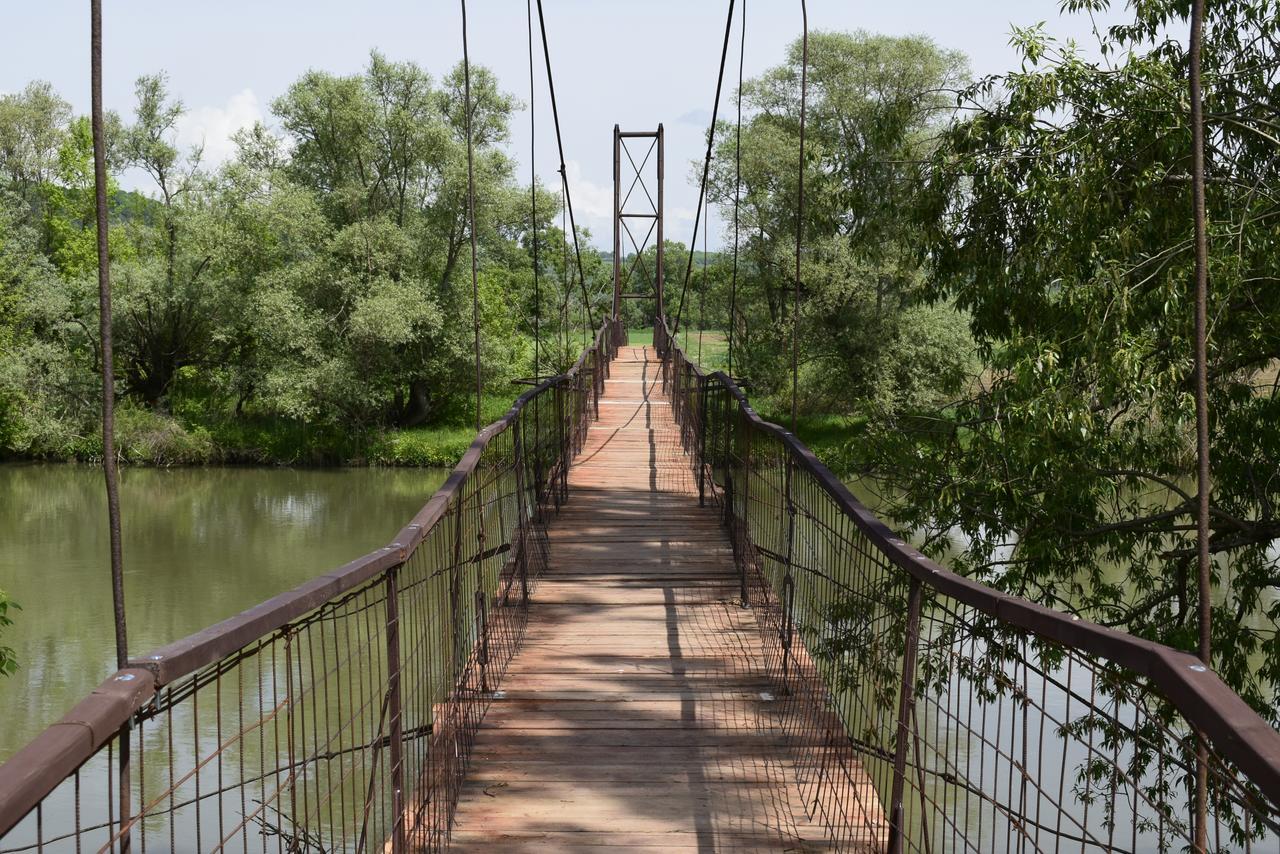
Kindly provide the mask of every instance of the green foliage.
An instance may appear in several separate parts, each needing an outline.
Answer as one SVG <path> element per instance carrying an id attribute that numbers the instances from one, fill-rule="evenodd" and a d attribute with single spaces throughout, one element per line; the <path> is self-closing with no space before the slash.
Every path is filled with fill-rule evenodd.
<path id="1" fill-rule="evenodd" d="M 227 460 L 344 461 L 365 458 L 373 438 L 401 428 L 438 428 L 470 408 L 475 384 L 461 68 L 453 68 L 437 84 L 422 68 L 373 53 L 364 72 L 347 76 L 309 71 L 272 105 L 284 133 L 280 138 L 260 125 L 238 134 L 236 159 L 212 171 L 204 166 L 200 150 L 182 151 L 175 138 L 184 109 L 162 72 L 137 79 L 133 115 L 107 120 L 117 390 L 123 396 L 121 447 L 126 460 L 166 464 Z M 43 458 L 93 458 L 98 451 L 96 241 L 90 129 L 46 84 L 32 84 L 25 92 L 0 99 L 0 453 Z M 541 310 L 543 353 L 567 345 L 560 326 L 579 317 L 581 285 L 571 273 L 565 235 L 553 227 L 559 200 L 538 187 L 541 303 L 534 301 L 529 191 L 516 183 L 503 147 L 516 103 L 486 68 L 473 72 L 482 375 L 486 389 L 509 391 L 508 380 L 533 371 L 532 313 Z M 115 177 L 129 167 L 149 178 L 148 195 L 120 192 Z M 597 252 L 583 257 L 591 294 L 608 274 Z"/>
<path id="2" fill-rule="evenodd" d="M 58 170 L 59 152 L 71 114 L 70 105 L 55 92 L 50 84 L 44 81 L 32 81 L 22 92 L 0 95 L 0 174 L 5 188 L 33 210 L 38 206 L 42 188 L 53 179 Z"/>
<path id="3" fill-rule="evenodd" d="M 1025 58 L 1019 71 L 977 82 L 963 94 L 966 119 L 945 131 L 919 207 L 929 265 L 928 295 L 966 310 L 987 374 L 958 404 L 935 411 L 926 430 L 903 417 L 877 424 L 876 470 L 896 487 L 892 515 L 922 530 L 939 550 L 947 530 L 961 530 L 966 544 L 954 565 L 1003 589 L 1184 649 L 1196 648 L 1195 528 L 1191 186 L 1185 47 L 1168 33 L 1185 33 L 1185 3 L 1139 3 L 1132 22 L 1103 36 L 1104 60 L 1095 63 L 1036 28 L 1016 31 L 1014 40 Z M 1209 5 L 1204 58 L 1208 121 L 1211 318 L 1209 365 L 1213 481 L 1211 550 L 1214 556 L 1214 666 L 1255 708 L 1280 721 L 1280 609 L 1271 590 L 1280 580 L 1272 547 L 1280 532 L 1273 510 L 1280 500 L 1280 398 L 1273 380 L 1280 351 L 1280 290 L 1275 279 L 1280 257 L 1273 86 L 1280 23 L 1256 1 L 1229 0 Z"/>
<path id="4" fill-rule="evenodd" d="M 11 599 L 4 591 L 0 589 L 0 638 L 3 637 L 3 630 L 13 625 L 13 621 L 9 614 L 11 610 L 20 610 L 20 606 Z M 6 645 L 0 644 L 0 676 L 10 675 L 17 670 L 18 665 L 13 649 Z"/>
<path id="5" fill-rule="evenodd" d="M 368 454 L 370 464 L 404 466 L 449 467 L 455 466 L 475 438 L 474 426 L 468 425 L 449 428 L 436 428 L 430 429 L 416 428 L 384 434 L 371 445 Z"/>
<path id="6" fill-rule="evenodd" d="M 916 308 L 923 281 L 915 248 L 921 230 L 911 204 L 925 175 L 921 164 L 955 105 L 948 91 L 968 77 L 964 57 L 941 49 L 926 38 L 819 32 L 811 35 L 806 135 L 804 236 L 807 249 L 802 263 L 799 337 L 802 409 L 849 412 L 868 405 L 894 411 L 936 402 L 954 394 L 977 372 L 962 317 L 943 305 L 928 310 Z M 751 116 L 742 127 L 739 279 L 735 325 L 739 334 L 735 372 L 752 378 L 758 395 L 789 398 L 798 174 L 800 44 L 789 49 L 787 62 L 744 84 L 743 101 Z M 733 127 L 722 127 L 713 172 L 712 201 L 732 205 L 736 190 L 736 140 Z M 728 280 L 721 262 L 715 282 L 707 282 L 716 310 L 710 316 L 728 328 Z M 929 324 L 922 337 L 914 326 Z"/>

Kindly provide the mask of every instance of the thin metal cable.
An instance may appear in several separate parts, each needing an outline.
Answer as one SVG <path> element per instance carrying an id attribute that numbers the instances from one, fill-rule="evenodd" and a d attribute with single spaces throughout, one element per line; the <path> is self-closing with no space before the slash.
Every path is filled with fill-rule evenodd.
<path id="1" fill-rule="evenodd" d="M 797 203 L 795 269 L 791 351 L 792 373 L 791 430 L 795 434 L 798 418 L 798 337 L 800 309 L 801 249 L 803 236 L 804 192 L 804 169 L 805 129 L 807 98 L 808 29 L 806 0 L 801 0 L 803 24 L 799 142 L 798 196 Z"/>
<path id="2" fill-rule="evenodd" d="M 91 126 L 94 172 L 96 243 L 98 266 L 102 384 L 103 469 L 108 509 L 110 565 L 117 665 L 122 670 L 127 666 L 128 654 L 121 515 L 117 463 L 114 436 L 114 406 L 115 400 L 110 271 L 108 198 L 102 87 L 102 0 L 91 0 Z M 109 742 L 108 767 L 115 766 L 116 782 L 115 800 L 108 795 L 109 812 L 118 810 L 122 829 L 120 837 L 122 851 L 129 850 L 128 822 L 131 815 L 131 716 L 120 728 L 115 742 Z M 112 757 L 112 749 L 118 745 L 118 758 Z"/>
<path id="3" fill-rule="evenodd" d="M 708 257 L 707 253 L 709 220 L 709 204 L 707 214 L 703 224 L 702 275 L 699 303 L 697 362 L 701 367 L 702 363 L 703 334 L 705 325 L 705 311 L 706 293 L 708 285 Z"/>
<path id="4" fill-rule="evenodd" d="M 534 380 L 541 380 L 540 363 L 540 321 L 541 307 L 537 208 L 536 151 L 536 114 L 532 11 L 532 0 L 526 0 L 527 16 L 530 104 L 530 125 L 531 133 L 530 148 L 532 253 L 534 290 Z"/>
<path id="5" fill-rule="evenodd" d="M 537 8 L 551 102 L 560 163 L 559 169 L 565 194 L 566 205 L 572 233 L 577 268 L 583 299 L 584 313 L 594 329 L 594 317 L 591 312 L 585 282 L 585 276 L 583 272 L 580 249 L 572 205 L 571 193 L 568 186 L 562 137 L 558 115 L 558 108 L 543 9 L 541 0 L 537 0 Z"/>
<path id="6" fill-rule="evenodd" d="M 567 221 L 566 217 L 567 205 L 564 183 L 562 179 L 560 188 L 561 196 L 562 226 L 562 279 L 563 297 L 560 310 L 565 354 L 567 357 L 570 346 L 570 331 L 568 305 L 570 297 L 571 287 L 568 258 Z"/>
<path id="7" fill-rule="evenodd" d="M 102 89 L 102 0 L 91 0 L 91 120 L 95 184 L 95 212 L 100 312 L 100 344 L 101 350 L 103 463 L 108 509 L 110 564 L 115 632 L 117 667 L 124 670 L 128 661 L 119 488 L 114 432 L 114 370 L 110 273 L 108 202 Z"/>
<path id="8" fill-rule="evenodd" d="M 1197 458 L 1197 540 L 1199 657 L 1206 666 L 1211 666 L 1212 595 L 1209 522 L 1211 481 L 1207 357 L 1208 246 L 1205 189 L 1205 148 L 1202 81 L 1201 76 L 1204 11 L 1204 0 L 1193 0 L 1190 11 L 1189 58 L 1190 117 L 1192 137 L 1192 180 L 1195 256 L 1195 310 L 1194 325 L 1195 347 L 1195 403 Z M 1206 851 L 1208 839 L 1208 747 L 1203 733 L 1197 733 L 1196 787 L 1195 798 L 1195 851 Z"/>
<path id="9" fill-rule="evenodd" d="M 695 216 L 693 235 L 689 249 L 686 270 L 675 320 L 672 330 L 673 334 L 678 334 L 687 290 L 692 273 L 694 252 L 708 183 L 710 164 L 712 159 L 716 124 L 722 88 L 725 67 L 730 40 L 735 1 L 729 0 L 724 38 L 710 126 L 708 132 L 707 148 Z"/>
<path id="10" fill-rule="evenodd" d="M 737 106 L 735 156 L 735 188 L 733 224 L 734 236 L 728 338 L 727 372 L 732 378 L 734 366 L 733 362 L 737 308 L 736 307 L 740 232 L 739 227 L 739 212 L 741 196 L 741 140 L 742 118 L 742 96 L 744 68 L 747 0 L 742 0 L 738 90 L 736 101 Z"/>
<path id="11" fill-rule="evenodd" d="M 481 430 L 482 384 L 478 290 L 478 271 L 472 129 L 472 114 L 467 26 L 467 13 L 466 0 L 460 0 L 462 16 L 462 33 L 464 61 L 464 87 L 465 103 L 464 107 L 467 151 L 468 183 L 468 204 L 471 262 L 476 394 L 475 424 L 477 433 Z"/>

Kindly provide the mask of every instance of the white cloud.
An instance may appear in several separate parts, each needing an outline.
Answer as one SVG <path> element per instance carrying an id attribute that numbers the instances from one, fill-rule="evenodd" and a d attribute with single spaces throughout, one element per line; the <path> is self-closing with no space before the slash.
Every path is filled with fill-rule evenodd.
<path id="1" fill-rule="evenodd" d="M 612 184 L 598 184 L 584 177 L 580 163 L 574 159 L 565 163 L 568 184 L 575 215 L 612 223 L 613 193 Z"/>
<path id="2" fill-rule="evenodd" d="M 704 108 L 697 108 L 680 115 L 677 119 L 678 123 L 693 125 L 704 128 L 710 125 L 712 116 L 711 110 Z"/>
<path id="3" fill-rule="evenodd" d="M 205 167 L 216 167 L 235 155 L 235 147 L 231 138 L 238 131 L 264 119 L 257 96 L 252 89 L 246 89 L 234 95 L 222 106 L 206 106 L 189 109 L 179 120 L 177 126 L 177 142 L 180 148 L 186 150 L 203 144 L 203 163 Z"/>

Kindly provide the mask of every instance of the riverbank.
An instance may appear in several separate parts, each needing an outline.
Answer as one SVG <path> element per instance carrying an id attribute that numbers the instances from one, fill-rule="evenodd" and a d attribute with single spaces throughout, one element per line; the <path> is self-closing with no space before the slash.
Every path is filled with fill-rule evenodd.
<path id="1" fill-rule="evenodd" d="M 131 465 L 158 467 L 236 465 L 299 466 L 364 466 L 453 467 L 476 437 L 473 413 L 452 413 L 434 425 L 399 430 L 386 428 L 350 429 L 278 419 L 248 417 L 205 421 L 125 406 L 117 410 L 116 441 L 120 462 Z M 80 434 L 69 432 L 62 435 L 39 437 L 19 448 L 0 448 L 0 461 L 91 463 L 102 460 L 102 439 L 98 433 Z M 486 397 L 481 408 L 484 424 L 497 419 L 511 407 L 514 397 Z"/>

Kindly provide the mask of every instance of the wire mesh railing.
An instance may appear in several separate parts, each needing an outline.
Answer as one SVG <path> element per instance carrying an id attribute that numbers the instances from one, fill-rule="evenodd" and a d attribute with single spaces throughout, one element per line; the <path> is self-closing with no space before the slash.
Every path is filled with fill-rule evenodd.
<path id="1" fill-rule="evenodd" d="M 655 335 L 668 392 L 705 501 L 717 502 L 730 533 L 744 601 L 755 610 L 765 636 L 768 673 L 779 689 L 779 724 L 797 755 L 797 773 L 807 801 L 840 847 L 856 848 L 865 816 L 881 809 L 889 818 L 889 836 L 872 847 L 891 851 L 1196 851 L 1198 823 L 1209 851 L 1280 851 L 1280 735 L 1195 657 L 1005 594 L 950 572 L 919 553 L 872 515 L 793 434 L 758 417 L 733 379 L 720 372 L 708 374 L 689 361 L 659 319 Z M 1209 746 L 1209 796 L 1203 803 L 1195 796 L 1199 735 Z"/>
<path id="2" fill-rule="evenodd" d="M 568 497 L 568 466 L 581 447 L 617 346 L 619 330 L 607 323 L 568 373 L 544 381 L 520 397 L 504 417 L 482 430 L 446 482 L 389 545 L 152 654 L 136 658 L 0 768 L 0 851 L 224 851 L 247 852 L 431 851 L 443 848 L 474 735 L 498 679 L 522 638 L 531 592 L 548 560 L 547 520 Z"/>

